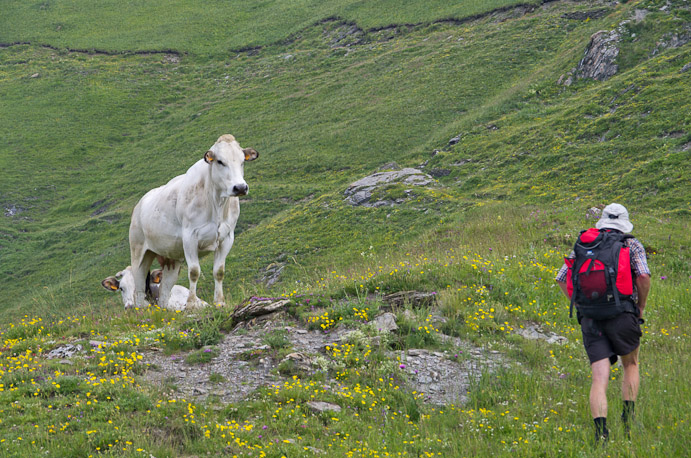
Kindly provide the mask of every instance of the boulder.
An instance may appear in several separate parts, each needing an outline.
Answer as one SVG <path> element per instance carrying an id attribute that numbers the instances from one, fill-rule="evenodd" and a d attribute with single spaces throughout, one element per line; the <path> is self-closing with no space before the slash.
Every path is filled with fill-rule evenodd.
<path id="1" fill-rule="evenodd" d="M 599 31 L 592 35 L 584 57 L 579 63 L 576 71 L 576 75 L 578 79 L 588 78 L 600 81 L 605 81 L 618 72 L 618 66 L 616 63 L 616 59 L 619 53 L 619 47 L 620 35 L 618 31 L 613 30 L 611 31 Z"/>
<path id="2" fill-rule="evenodd" d="M 393 313 L 387 312 L 378 316 L 371 322 L 376 328 L 380 332 L 391 332 L 395 331 L 399 329 L 396 323 L 396 317 Z"/>
<path id="3" fill-rule="evenodd" d="M 387 185 L 400 183 L 411 186 L 425 186 L 431 184 L 435 181 L 431 176 L 417 169 L 409 168 L 405 168 L 400 170 L 381 172 L 376 173 L 361 179 L 353 183 L 345 190 L 346 202 L 354 206 L 359 206 L 376 207 L 384 205 L 391 205 L 395 202 L 387 202 L 383 201 L 373 202 L 370 201 L 373 193 L 376 189 Z"/>
<path id="4" fill-rule="evenodd" d="M 337 413 L 341 411 L 341 407 L 335 404 L 330 403 L 321 401 L 310 401 L 305 404 L 313 413 L 333 412 Z"/>

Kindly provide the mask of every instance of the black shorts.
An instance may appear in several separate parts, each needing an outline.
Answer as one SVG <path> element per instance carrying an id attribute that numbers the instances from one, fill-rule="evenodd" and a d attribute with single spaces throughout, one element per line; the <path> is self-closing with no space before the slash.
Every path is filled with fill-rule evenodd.
<path id="1" fill-rule="evenodd" d="M 626 355 L 638 348 L 642 334 L 637 316 L 632 313 L 623 313 L 619 316 L 606 320 L 594 320 L 584 317 L 581 321 L 581 326 L 584 346 L 591 364 L 602 359 L 609 358 L 611 364 L 615 364 L 619 355 Z"/>

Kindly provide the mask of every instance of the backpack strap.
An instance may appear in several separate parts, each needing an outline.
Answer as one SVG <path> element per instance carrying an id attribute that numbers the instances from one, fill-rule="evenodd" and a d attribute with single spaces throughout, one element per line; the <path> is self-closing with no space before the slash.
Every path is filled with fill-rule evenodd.
<path id="1" fill-rule="evenodd" d="M 579 284 L 578 277 L 577 273 L 581 266 L 581 263 L 576 262 L 576 258 L 571 268 L 572 285 L 573 289 L 570 300 L 569 318 L 573 318 L 573 310 L 575 306 L 575 301 L 576 293 Z M 577 238 L 573 248 L 574 253 L 577 253 L 577 249 L 580 239 L 587 230 L 582 230 Z"/>
<path id="2" fill-rule="evenodd" d="M 620 232 L 608 232 L 608 237 L 617 237 L 618 239 L 612 246 L 614 265 L 619 266 L 619 257 L 626 240 L 636 238 L 630 234 L 624 234 Z M 608 270 L 608 274 L 617 308 L 621 309 L 621 305 L 620 294 L 616 284 L 616 272 L 611 264 Z M 634 272 L 632 268 L 630 272 Z M 633 308 L 637 308 L 635 304 Z"/>
<path id="3" fill-rule="evenodd" d="M 610 256 L 613 263 L 608 265 L 607 274 L 607 279 L 611 286 L 615 302 L 617 308 L 621 310 L 621 304 L 619 292 L 616 283 L 616 271 L 613 266 L 618 266 L 619 258 L 621 250 L 624 246 L 622 234 L 615 232 L 607 232 L 605 236 L 606 237 L 618 238 L 612 245 Z"/>

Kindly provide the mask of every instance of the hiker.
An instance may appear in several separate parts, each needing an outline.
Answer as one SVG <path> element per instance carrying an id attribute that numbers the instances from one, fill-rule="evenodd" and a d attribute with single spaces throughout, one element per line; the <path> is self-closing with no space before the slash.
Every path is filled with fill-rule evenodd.
<path id="1" fill-rule="evenodd" d="M 650 287 L 650 273 L 643 245 L 629 233 L 633 230 L 626 207 L 613 203 L 605 207 L 595 229 L 582 232 L 574 248 L 555 278 L 565 295 L 576 305 L 577 317 L 581 327 L 585 349 L 591 364 L 592 380 L 590 395 L 590 407 L 595 425 L 596 442 L 608 440 L 609 434 L 606 423 L 607 411 L 607 399 L 606 392 L 610 374 L 610 368 L 620 355 L 624 370 L 622 387 L 623 405 L 622 420 L 628 437 L 634 414 L 634 405 L 638 392 L 640 382 L 638 361 L 641 332 L 640 326 L 643 322 L 643 315 Z M 614 267 L 619 274 L 614 283 L 619 287 L 620 281 L 629 283 L 628 291 L 607 290 L 605 294 L 600 293 L 598 301 L 593 306 L 583 293 L 584 284 L 590 282 L 593 266 L 585 267 L 582 258 L 593 255 L 598 249 L 586 242 L 598 243 L 591 239 L 597 236 L 600 241 L 611 240 L 609 244 L 618 244 L 616 249 L 612 248 L 607 251 L 617 254 L 612 257 L 624 260 L 621 264 L 617 261 Z M 571 275 L 572 271 L 583 274 L 577 278 Z M 598 297 L 598 293 L 591 293 L 594 302 Z M 606 259 L 603 254 L 598 254 L 602 259 Z M 609 301 L 603 308 L 603 301 Z M 582 304 L 575 301 L 577 296 Z M 604 248 L 607 243 L 600 243 Z M 630 262 L 625 261 L 628 255 Z M 600 266 L 607 263 L 603 261 Z"/>

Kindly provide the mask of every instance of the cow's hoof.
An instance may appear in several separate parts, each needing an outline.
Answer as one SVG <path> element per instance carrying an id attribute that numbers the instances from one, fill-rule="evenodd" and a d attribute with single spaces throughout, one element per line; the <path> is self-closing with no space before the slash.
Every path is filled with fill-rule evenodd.
<path id="1" fill-rule="evenodd" d="M 194 298 L 193 300 L 188 300 L 188 301 L 185 308 L 189 310 L 198 309 L 204 308 L 205 307 L 209 305 L 209 304 L 202 300 L 198 298 Z"/>

